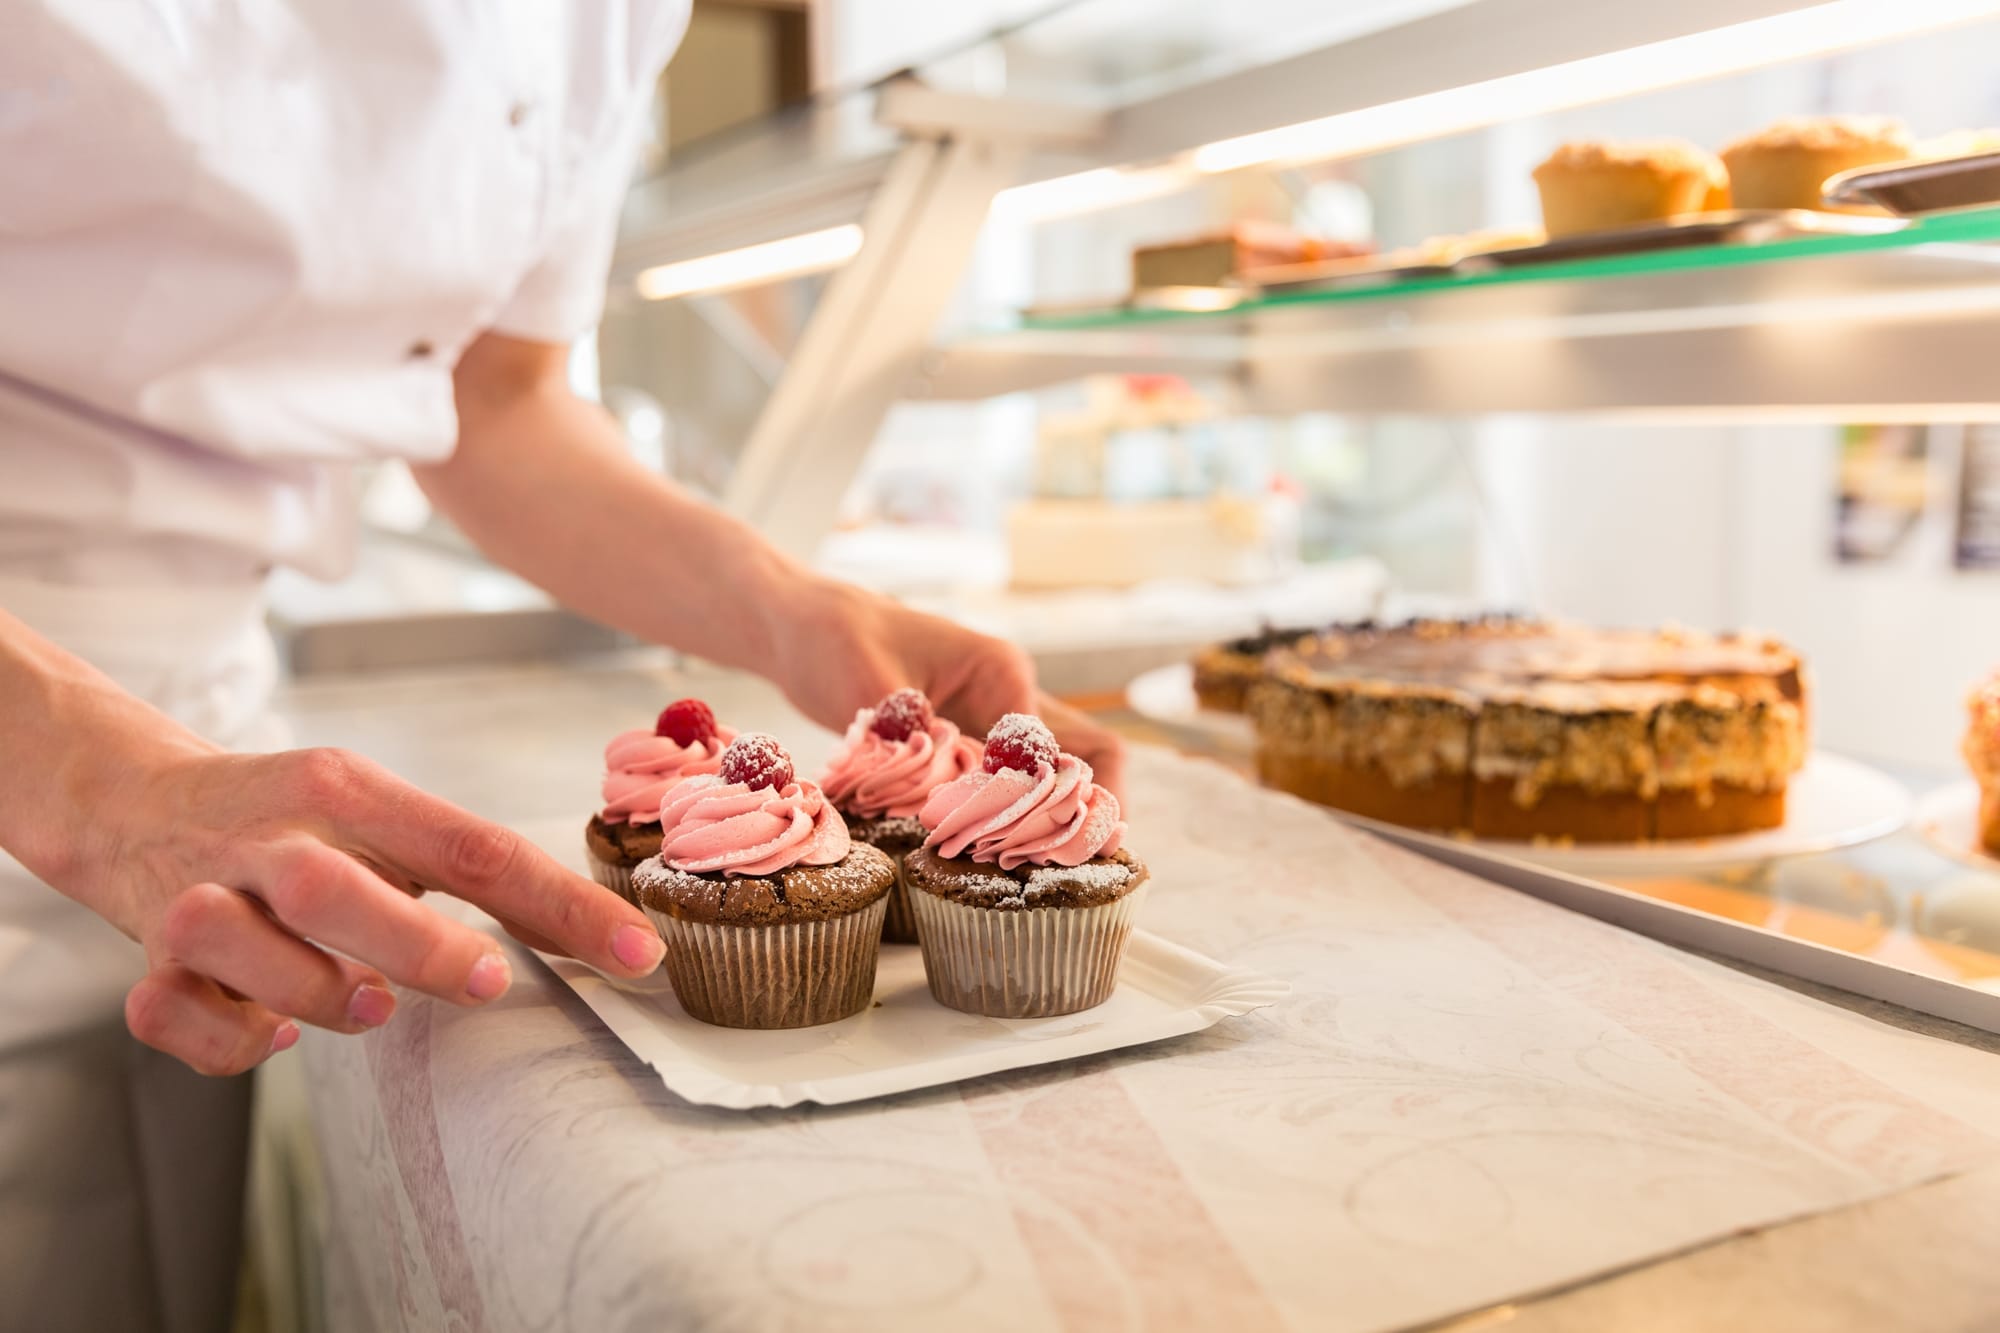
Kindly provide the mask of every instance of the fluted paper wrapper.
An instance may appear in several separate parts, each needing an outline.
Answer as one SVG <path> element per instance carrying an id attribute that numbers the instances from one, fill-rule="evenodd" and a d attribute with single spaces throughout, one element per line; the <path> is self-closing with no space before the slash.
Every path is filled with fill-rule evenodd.
<path id="1" fill-rule="evenodd" d="M 888 905 L 882 940 L 887 943 L 912 944 L 919 942 L 916 921 L 910 905 L 910 899 L 917 890 L 911 889 L 900 856 L 896 860 L 897 879 L 886 899 Z"/>
<path id="2" fill-rule="evenodd" d="M 759 1029 L 799 1028 L 834 1022 L 862 1011 L 872 1000 L 887 896 L 845 917 L 778 925 L 742 926 L 685 921 L 644 906 L 666 943 L 664 965 L 677 998 L 690 1016 L 718 1026 Z"/>
<path id="3" fill-rule="evenodd" d="M 1117 901 L 1094 907 L 1002 911 L 960 904 L 912 886 L 907 897 L 917 923 L 929 987 L 939 1003 L 965 1012 L 1004 1018 L 1031 1018 L 1067 1014 L 1099 1005 L 1110 997 L 1139 906 L 1149 886 L 1144 884 Z"/>
<path id="4" fill-rule="evenodd" d="M 585 858 L 593 879 L 601 885 L 615 892 L 627 901 L 638 906 L 636 894 L 632 887 L 632 868 L 613 864 L 602 860 L 586 845 Z"/>

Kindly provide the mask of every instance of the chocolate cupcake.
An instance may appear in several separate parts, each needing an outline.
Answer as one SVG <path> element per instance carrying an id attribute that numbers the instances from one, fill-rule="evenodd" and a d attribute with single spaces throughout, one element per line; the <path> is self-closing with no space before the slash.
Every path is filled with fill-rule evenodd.
<path id="1" fill-rule="evenodd" d="M 631 870 L 660 850 L 659 814 L 662 798 L 684 776 L 717 772 L 724 747 L 735 738 L 736 732 L 718 725 L 710 707 L 697 699 L 681 699 L 664 708 L 651 731 L 633 730 L 619 734 L 606 748 L 601 795 L 605 806 L 589 820 L 585 831 L 586 853 L 592 875 L 599 883 L 636 903 L 631 886 Z"/>
<path id="2" fill-rule="evenodd" d="M 677 997 L 690 1016 L 719 1026 L 768 1029 L 804 1027 L 837 1021 L 864 1009 L 871 1001 L 886 901 L 897 875 L 892 860 L 877 848 L 853 843 L 843 819 L 814 783 L 795 781 L 791 758 L 773 738 L 755 733 L 739 736 L 723 754 L 718 774 L 686 777 L 669 792 L 660 809 L 661 853 L 637 866 L 631 879 L 638 903 L 666 940 L 665 966 Z"/>
<path id="3" fill-rule="evenodd" d="M 964 736 L 954 724 L 936 716 L 928 698 L 912 688 L 892 692 L 872 709 L 860 709 L 818 783 L 846 820 L 852 839 L 886 852 L 898 865 L 898 882 L 889 899 L 883 939 L 891 943 L 916 943 L 917 935 L 901 870 L 903 858 L 921 844 L 927 834 L 917 816 L 933 790 L 980 767 L 981 744 Z"/>
<path id="4" fill-rule="evenodd" d="M 1012 1019 L 1059 1015 L 1093 1007 L 1110 997 L 1149 873 L 1122 845 L 1125 829 L 1116 797 L 1096 784 L 1089 764 L 1061 752 L 1040 720 L 1016 713 L 1000 720 L 986 742 L 981 769 L 937 789 L 920 813 L 927 840 L 904 860 L 909 892 L 931 991 L 939 1003 L 967 1012 Z"/>

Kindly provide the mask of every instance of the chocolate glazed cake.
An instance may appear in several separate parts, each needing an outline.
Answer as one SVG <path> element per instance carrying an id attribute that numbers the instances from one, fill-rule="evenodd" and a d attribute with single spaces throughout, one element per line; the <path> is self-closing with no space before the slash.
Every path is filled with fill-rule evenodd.
<path id="1" fill-rule="evenodd" d="M 1403 825 L 1507 840 L 1550 839 L 1592 842 L 1702 837 L 1774 827 L 1784 821 L 1786 787 L 1806 756 L 1807 687 L 1798 654 L 1773 640 L 1678 631 L 1600 630 L 1530 621 L 1480 620 L 1340 627 L 1271 652 L 1247 705 L 1256 728 L 1258 772 L 1267 784 L 1333 807 Z"/>

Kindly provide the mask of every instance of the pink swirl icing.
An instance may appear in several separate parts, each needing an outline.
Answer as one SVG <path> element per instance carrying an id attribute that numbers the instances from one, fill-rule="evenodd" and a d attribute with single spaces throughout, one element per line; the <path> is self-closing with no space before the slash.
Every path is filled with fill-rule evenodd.
<path id="1" fill-rule="evenodd" d="M 919 813 L 920 821 L 929 832 L 924 845 L 945 858 L 967 855 L 976 862 L 994 862 L 1009 870 L 1023 864 L 1076 866 L 1097 856 L 1112 856 L 1120 847 L 1125 831 L 1118 800 L 1095 782 L 1089 764 L 1065 753 L 1053 767 L 1042 763 L 1034 775 L 1007 768 L 994 775 L 978 769 L 936 790 Z"/>
<path id="2" fill-rule="evenodd" d="M 875 709 L 860 709 L 819 781 L 829 800 L 844 811 L 866 818 L 904 818 L 916 816 L 935 789 L 981 767 L 982 744 L 964 736 L 954 723 L 935 717 L 928 728 L 901 741 L 888 739 L 874 732 Z"/>
<path id="3" fill-rule="evenodd" d="M 666 796 L 660 811 L 662 830 L 661 856 L 667 865 L 683 872 L 734 875 L 769 875 L 795 865 L 817 866 L 835 864 L 847 857 L 851 843 L 844 819 L 813 782 L 795 782 L 780 788 L 752 788 L 744 784 L 724 782 L 717 774 L 686 777 Z"/>
<path id="4" fill-rule="evenodd" d="M 608 824 L 657 822 L 664 795 L 684 776 L 718 772 L 721 753 L 737 734 L 731 729 L 719 726 L 717 739 L 684 747 L 670 738 L 642 729 L 622 733 L 606 746 L 602 795 L 605 805 L 600 817 Z"/>

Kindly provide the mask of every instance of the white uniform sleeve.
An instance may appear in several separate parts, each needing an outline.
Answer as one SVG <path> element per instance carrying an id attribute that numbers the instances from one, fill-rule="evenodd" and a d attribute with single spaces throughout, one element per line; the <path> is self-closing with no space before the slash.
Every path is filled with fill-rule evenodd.
<path id="1" fill-rule="evenodd" d="M 555 343 L 570 343 L 593 328 L 602 314 L 609 268 L 623 201 L 630 183 L 650 108 L 648 89 L 640 90 L 609 144 L 598 151 L 570 183 L 556 206 L 561 212 L 547 234 L 540 255 L 492 320 L 493 331 L 525 339 Z"/>

